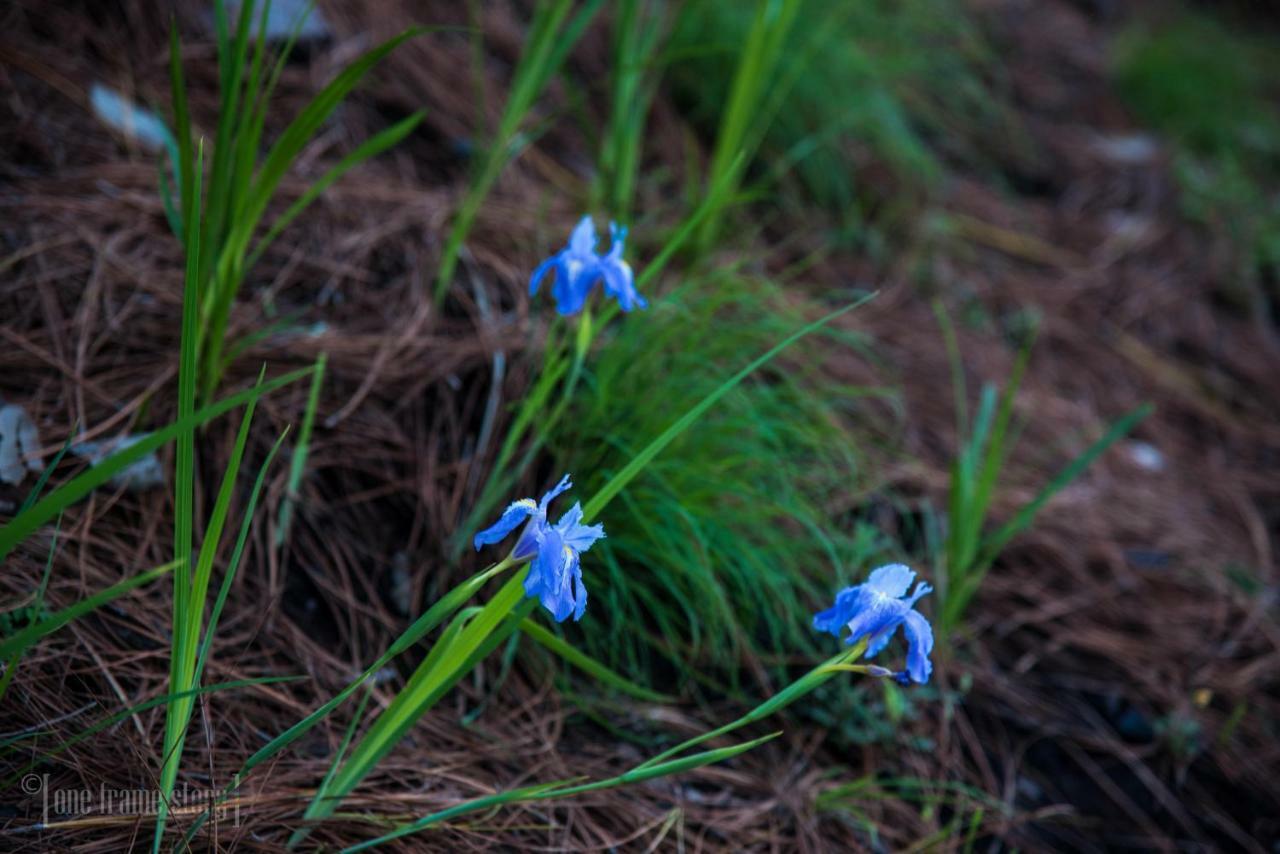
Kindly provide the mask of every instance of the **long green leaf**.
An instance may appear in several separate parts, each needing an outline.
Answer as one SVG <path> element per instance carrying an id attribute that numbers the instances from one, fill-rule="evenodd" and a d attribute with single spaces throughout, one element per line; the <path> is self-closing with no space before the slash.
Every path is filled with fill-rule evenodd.
<path id="1" fill-rule="evenodd" d="M 732 758 L 778 737 L 781 733 L 775 732 L 740 744 L 702 752 L 688 757 L 659 764 L 644 764 L 621 775 L 595 782 L 576 784 L 569 781 L 535 785 L 472 800 L 426 816 L 387 834 L 343 849 L 341 854 L 354 854 L 421 831 L 450 818 L 483 809 L 523 802 L 546 800 L 555 800 L 640 782 L 657 777 L 686 772 Z"/>
<path id="2" fill-rule="evenodd" d="M 532 620 L 524 619 L 519 627 L 523 633 L 567 662 L 592 676 L 597 680 L 623 693 L 641 700 L 658 703 L 669 703 L 675 701 L 674 697 L 651 690 L 628 680 L 584 653 Z"/>
<path id="3" fill-rule="evenodd" d="M 170 659 L 170 688 L 179 692 L 191 687 L 187 679 L 190 667 L 194 665 L 194 651 L 188 652 L 189 623 L 201 619 L 203 603 L 192 602 L 191 562 L 193 547 L 195 478 L 194 425 L 189 424 L 195 410 L 198 328 L 197 308 L 199 303 L 202 226 L 201 207 L 204 145 L 202 139 L 197 147 L 192 195 L 189 208 L 183 213 L 187 229 L 185 237 L 186 271 L 184 284 L 178 383 L 178 423 L 189 425 L 178 433 L 176 453 L 174 543 L 176 568 L 173 579 L 172 632 Z M 177 776 L 191 700 L 179 700 L 167 705 L 159 786 L 160 792 L 152 851 L 158 854 L 167 816 L 169 802 Z"/>
<path id="4" fill-rule="evenodd" d="M 175 569 L 179 562 L 174 561 L 134 575 L 57 612 L 11 636 L 0 641 L 0 658 L 7 658 L 24 650 L 39 639 L 55 632 L 67 624 L 112 600 Z"/>
<path id="5" fill-rule="evenodd" d="M 220 616 L 234 579 L 237 574 L 264 483 L 266 474 L 288 432 L 287 428 L 279 437 L 261 466 L 250 494 L 250 498 L 243 515 L 236 543 L 226 569 L 218 595 L 213 606 L 195 667 L 192 683 L 198 685 L 200 681 Z"/>
<path id="6" fill-rule="evenodd" d="M 986 564 L 993 560 L 1010 540 L 1029 526 L 1038 512 L 1049 500 L 1083 472 L 1086 468 L 1112 445 L 1127 434 L 1140 422 L 1155 410 L 1151 404 L 1143 404 L 1114 423 L 1108 431 L 1053 478 L 1037 495 L 1033 500 L 1019 510 L 1015 516 L 988 538 L 984 544 L 982 563 Z"/>
<path id="7" fill-rule="evenodd" d="M 274 221 L 268 231 L 255 245 L 245 264 L 246 269 L 253 267 L 264 251 L 292 221 L 329 187 L 354 167 L 389 149 L 404 139 L 425 118 L 425 111 L 419 111 L 369 138 L 316 181 L 287 209 Z"/>

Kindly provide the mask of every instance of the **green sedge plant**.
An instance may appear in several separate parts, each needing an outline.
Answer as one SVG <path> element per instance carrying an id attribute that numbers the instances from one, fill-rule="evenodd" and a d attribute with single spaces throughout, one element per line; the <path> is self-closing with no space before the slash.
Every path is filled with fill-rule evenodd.
<path id="1" fill-rule="evenodd" d="M 272 2 L 241 3 L 234 24 L 229 20 L 225 0 L 215 0 L 214 13 L 219 73 L 220 107 L 204 184 L 208 191 L 199 198 L 201 255 L 192 280 L 197 289 L 199 390 L 201 401 L 211 402 L 227 366 L 229 317 L 247 275 L 270 245 L 293 220 L 346 172 L 404 140 L 424 116 L 418 111 L 369 138 L 310 185 L 303 194 L 261 228 L 284 177 L 303 150 L 351 92 L 397 46 L 425 30 L 410 29 L 361 55 L 346 67 L 305 106 L 263 154 L 261 148 L 272 96 L 301 24 L 303 15 L 276 58 L 267 57 L 267 38 L 250 39 L 255 11 L 259 16 L 256 32 L 265 32 Z M 179 161 L 174 165 L 181 206 L 174 207 L 162 169 L 162 194 L 173 229 L 189 251 L 188 204 L 200 164 L 196 164 L 177 27 L 171 31 L 170 58 L 173 114 Z"/>
<path id="2" fill-rule="evenodd" d="M 706 178 L 710 186 L 730 180 L 732 195 L 741 176 L 740 161 L 753 159 L 769 122 L 770 114 L 780 108 L 790 81 L 780 75 L 787 56 L 788 36 L 802 4 L 799 0 L 759 0 L 747 34 L 719 124 Z M 723 206 L 711 212 L 701 227 L 698 237 L 698 247 L 705 252 L 716 239 L 724 210 Z"/>
<path id="3" fill-rule="evenodd" d="M 936 574 L 939 590 L 938 628 L 945 639 L 958 628 L 967 607 L 978 591 L 991 564 L 1014 537 L 1027 530 L 1046 503 L 1087 469 L 1101 454 L 1126 435 L 1153 410 L 1146 404 L 1121 417 L 1081 453 L 1073 459 L 1006 522 L 993 531 L 987 531 L 989 512 L 1002 471 L 1016 443 L 1018 430 L 1014 423 L 1014 401 L 1029 359 L 1033 340 L 1030 334 L 1018 353 L 1010 377 L 1002 390 L 990 383 L 983 387 L 975 416 L 969 420 L 966 381 L 954 327 L 940 302 L 934 305 L 951 362 L 959 449 L 951 467 L 946 520 Z"/>
<path id="4" fill-rule="evenodd" d="M 612 66 L 609 80 L 610 112 L 600 144 L 599 167 L 592 185 L 592 209 L 609 211 L 614 219 L 626 225 L 630 223 L 630 207 L 634 197 L 648 114 L 661 76 L 658 69 L 659 53 L 668 24 L 669 13 L 666 4 L 644 0 L 621 0 L 614 9 L 611 43 Z"/>
<path id="5" fill-rule="evenodd" d="M 201 274 L 204 244 L 203 211 L 207 209 L 202 190 L 204 155 L 201 141 L 180 186 L 181 217 L 186 261 L 180 345 L 178 394 L 178 423 L 188 425 L 177 433 L 175 492 L 173 603 L 169 686 L 174 699 L 167 704 L 159 787 L 159 797 L 152 851 L 160 850 L 195 698 L 223 606 L 238 568 L 267 470 L 284 437 L 280 437 L 262 465 L 252 489 L 236 543 L 206 625 L 205 612 L 216 559 L 230 510 L 256 404 L 268 385 L 261 377 L 246 403 L 240 426 L 198 553 L 194 550 L 196 475 L 194 425 L 199 374 Z M 312 372 L 308 369 L 286 378 L 291 381 Z M 174 74 L 175 94 L 180 88 L 180 75 Z M 187 137 L 179 136 L 180 149 Z"/>

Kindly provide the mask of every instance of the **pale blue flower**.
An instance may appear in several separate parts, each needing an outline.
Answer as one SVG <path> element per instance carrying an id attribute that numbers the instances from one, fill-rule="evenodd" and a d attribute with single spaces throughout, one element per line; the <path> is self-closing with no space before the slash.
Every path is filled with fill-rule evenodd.
<path id="1" fill-rule="evenodd" d="M 477 534 L 474 539 L 476 549 L 499 542 L 523 522 L 527 521 L 511 555 L 517 560 L 533 557 L 524 584 L 527 597 L 539 597 L 541 602 L 557 621 L 563 621 L 572 614 L 575 620 L 580 619 L 585 610 L 587 596 L 580 565 L 580 553 L 588 550 L 595 541 L 605 536 L 602 525 L 587 526 L 582 524 L 583 510 L 578 502 L 553 525 L 546 520 L 549 502 L 572 486 L 569 475 L 565 476 L 537 502 L 530 498 L 521 499 L 509 505 L 494 525 Z"/>
<path id="2" fill-rule="evenodd" d="M 626 229 L 610 222 L 611 244 L 608 254 L 598 254 L 595 250 L 597 240 L 593 219 L 588 215 L 583 217 L 575 228 L 566 247 L 540 264 L 535 270 L 530 281 L 530 297 L 535 295 L 547 273 L 554 271 L 555 277 L 552 293 L 559 313 L 566 316 L 575 314 L 582 310 L 591 289 L 598 282 L 603 282 L 606 293 L 616 298 L 623 311 L 629 311 L 634 307 L 647 308 L 647 301 L 634 289 L 634 277 L 630 267 L 622 257 L 625 247 Z"/>
<path id="3" fill-rule="evenodd" d="M 911 681 L 922 684 L 928 681 L 933 667 L 929 658 L 934 642 L 929 622 L 912 606 L 922 597 L 933 590 L 928 583 L 921 581 L 910 596 L 906 595 L 916 573 L 905 565 L 893 564 L 875 569 L 864 584 L 846 588 L 838 593 L 833 607 L 815 614 L 813 627 L 840 637 L 846 627 L 850 631 L 845 642 L 851 644 L 865 637 L 867 641 L 866 657 L 871 658 L 883 650 L 901 625 L 908 643 L 907 665 L 905 670 L 894 676 L 901 682 Z"/>

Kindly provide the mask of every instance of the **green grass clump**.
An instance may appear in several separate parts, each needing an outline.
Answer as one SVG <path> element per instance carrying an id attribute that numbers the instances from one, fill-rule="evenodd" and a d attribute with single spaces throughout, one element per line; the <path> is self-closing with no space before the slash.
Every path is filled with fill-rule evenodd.
<path id="1" fill-rule="evenodd" d="M 1154 30 L 1139 26 L 1122 35 L 1117 44 L 1116 82 L 1127 103 L 1143 122 L 1168 135 L 1178 144 L 1198 154 L 1214 156 L 1252 154 L 1270 156 L 1280 155 L 1280 122 L 1267 99 L 1267 90 L 1275 88 L 1276 75 L 1280 72 L 1280 54 L 1273 48 L 1208 16 L 1187 14 L 1170 24 Z"/>
<path id="2" fill-rule="evenodd" d="M 280 233 L 325 190 L 354 167 L 392 147 L 406 137 L 424 117 L 420 111 L 370 137 L 320 177 L 283 212 L 268 218 L 268 211 L 290 167 L 350 93 L 396 46 L 422 30 L 409 30 L 369 50 L 352 61 L 299 112 L 264 154 L 261 150 L 271 99 L 302 20 L 273 61 L 267 54 L 266 39 L 250 39 L 255 3 L 242 3 L 233 24 L 223 1 L 213 3 L 219 74 L 219 112 L 207 162 L 195 159 L 196 152 L 206 150 L 205 142 L 194 138 L 177 29 L 171 29 L 170 68 L 177 162 L 173 164 L 178 193 L 177 207 L 172 200 L 165 171 L 161 169 L 161 194 L 172 229 L 189 254 L 194 246 L 189 220 L 198 215 L 201 225 L 198 237 L 201 253 L 188 281 L 196 289 L 197 311 L 195 327 L 199 391 L 202 402 L 211 403 L 230 358 L 226 342 L 232 308 L 250 270 Z M 259 10 L 258 31 L 265 31 L 271 5 L 270 0 L 263 0 Z"/>
<path id="3" fill-rule="evenodd" d="M 996 557 L 1013 538 L 1029 529 L 1043 506 L 1089 467 L 1106 449 L 1125 436 L 1152 411 L 1146 403 L 1113 422 L 1103 435 L 1078 454 L 1007 521 L 994 531 L 988 531 L 989 513 L 1004 467 L 1016 444 L 1021 428 L 1014 420 L 1014 402 L 1031 353 L 1032 338 L 1024 343 L 1003 389 L 989 383 L 983 386 L 977 411 L 970 420 L 963 363 L 952 323 L 940 303 L 934 304 L 951 361 L 959 448 L 951 467 L 945 530 L 935 561 L 938 600 L 935 632 L 943 646 L 948 643 Z"/>
<path id="4" fill-rule="evenodd" d="M 940 155 L 971 155 L 976 126 L 994 119 L 999 104 L 986 80 L 989 55 L 972 22 L 954 0 L 904 0 L 900 2 L 827 3 L 822 0 L 802 0 L 781 52 L 772 80 L 758 85 L 762 93 L 745 119 L 747 135 L 756 138 L 753 173 L 768 179 L 791 170 L 805 198 L 843 216 L 852 228 L 865 220 L 865 194 L 858 188 L 861 151 L 888 165 L 906 192 L 927 190 L 941 175 Z M 671 37 L 669 77 L 675 97 L 708 133 L 723 134 L 722 114 L 731 106 L 736 70 L 752 43 L 748 35 L 766 8 L 730 0 L 708 0 L 684 5 Z"/>
<path id="5" fill-rule="evenodd" d="M 1280 178 L 1280 116 L 1276 109 L 1280 75 L 1280 51 L 1263 39 L 1204 14 L 1185 14 L 1156 30 L 1136 25 L 1117 41 L 1114 77 L 1122 96 L 1141 121 L 1167 136 L 1175 148 L 1175 171 L 1183 193 L 1183 212 L 1228 240 L 1236 253 L 1230 270 L 1239 280 L 1225 290 L 1239 301 L 1248 302 L 1260 296 L 1259 282 L 1270 278 L 1273 284 L 1280 266 L 1280 198 L 1273 190 Z"/>
<path id="6" fill-rule="evenodd" d="M 886 547 L 871 530 L 831 521 L 853 504 L 861 479 L 854 441 L 840 418 L 869 390 L 839 385 L 813 364 L 815 354 L 849 346 L 839 333 L 828 330 L 735 388 L 706 413 L 699 427 L 680 436 L 631 483 L 608 518 L 608 536 L 592 549 L 591 603 L 581 637 L 589 653 L 645 683 L 670 667 L 686 679 L 716 669 L 734 680 L 744 659 L 766 662 L 817 650 L 810 624 L 810 610 L 866 568 Z M 594 493 L 655 435 L 726 379 L 749 356 L 785 338 L 800 322 L 777 284 L 722 271 L 694 283 L 615 328 L 592 357 L 567 416 L 547 442 L 559 470 L 572 471 L 583 494 Z"/>

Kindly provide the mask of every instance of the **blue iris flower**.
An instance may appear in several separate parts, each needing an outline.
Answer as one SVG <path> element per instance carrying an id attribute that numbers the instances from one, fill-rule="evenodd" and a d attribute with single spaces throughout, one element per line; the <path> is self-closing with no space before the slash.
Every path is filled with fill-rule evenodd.
<path id="1" fill-rule="evenodd" d="M 501 541 L 522 522 L 526 523 L 512 553 L 514 559 L 533 558 L 524 585 L 527 597 L 537 597 L 557 621 L 563 621 L 572 614 L 575 621 L 580 619 L 585 611 L 587 592 L 582 580 L 580 553 L 588 550 L 595 541 L 605 536 L 602 525 L 587 526 L 582 524 L 583 512 L 580 504 L 576 503 L 553 525 L 547 520 L 547 511 L 551 500 L 572 487 L 569 475 L 565 475 L 556 486 L 543 495 L 540 501 L 524 498 L 510 504 L 494 525 L 476 534 L 474 544 L 476 549 Z"/>
<path id="2" fill-rule="evenodd" d="M 908 643 L 907 665 L 905 670 L 894 675 L 900 683 L 926 683 L 931 675 L 932 665 L 929 657 L 934 643 L 932 630 L 926 618 L 913 608 L 917 600 L 933 590 L 928 583 L 921 581 L 909 597 L 906 593 L 917 573 L 903 564 L 892 564 L 874 570 L 865 583 L 840 590 L 833 607 L 815 614 L 813 627 L 839 637 L 847 626 L 850 633 L 845 642 L 851 644 L 864 637 L 868 638 L 865 656 L 870 659 L 883 650 L 901 625 Z"/>
<path id="3" fill-rule="evenodd" d="M 530 281 L 530 296 L 535 296 L 546 274 L 554 270 L 555 280 L 552 290 L 559 314 L 567 316 L 575 314 L 582 310 L 591 289 L 598 281 L 602 281 L 606 293 L 617 300 L 622 310 L 629 312 L 633 307 L 647 308 L 647 301 L 635 290 L 633 271 L 622 257 L 625 247 L 627 229 L 610 222 L 611 245 L 607 254 L 598 254 L 595 250 L 597 240 L 595 226 L 591 216 L 583 216 L 575 228 L 566 247 L 540 264 L 535 270 Z"/>

